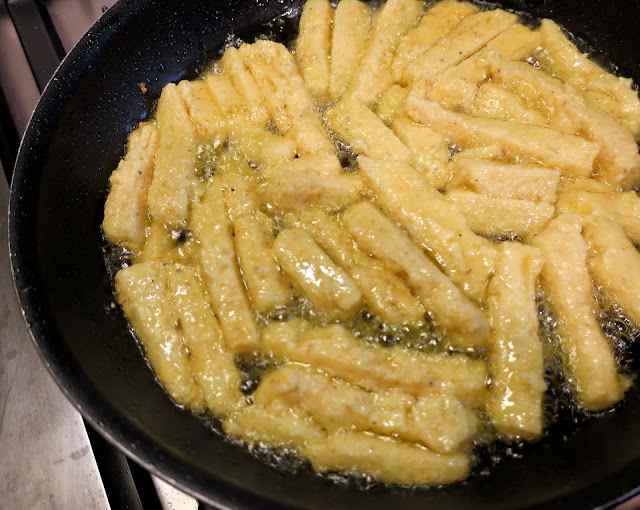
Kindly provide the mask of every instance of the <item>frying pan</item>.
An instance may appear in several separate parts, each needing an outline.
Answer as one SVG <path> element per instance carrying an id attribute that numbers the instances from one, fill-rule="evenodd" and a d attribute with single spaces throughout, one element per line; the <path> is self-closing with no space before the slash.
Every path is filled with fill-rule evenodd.
<path id="1" fill-rule="evenodd" d="M 45 90 L 23 139 L 11 188 L 10 213 L 10 250 L 17 294 L 40 355 L 62 390 L 89 422 L 111 442 L 148 469 L 204 501 L 222 508 L 395 508 L 498 509 L 520 507 L 570 508 L 609 507 L 640 490 L 640 384 L 636 384 L 617 408 L 594 419 L 562 418 L 542 442 L 517 448 L 518 455 L 505 455 L 499 463 L 489 463 L 489 474 L 477 472 L 466 482 L 442 488 L 410 490 L 378 486 L 364 490 L 322 478 L 304 469 L 296 473 L 270 467 L 240 446 L 226 440 L 168 399 L 145 362 L 115 301 L 104 259 L 105 246 L 100 229 L 109 176 L 124 152 L 127 133 L 150 114 L 164 84 L 193 76 L 234 36 L 250 41 L 261 32 L 285 43 L 295 38 L 295 20 L 291 17 L 302 0 L 122 0 L 105 14 L 68 55 Z M 619 73 L 640 80 L 639 2 L 619 1 L 545 0 L 541 1 L 503 0 L 500 6 L 552 18 L 602 52 L 598 58 L 609 58 L 619 66 Z M 633 345 L 629 355 L 631 368 L 635 367 Z M 141 82 L 148 84 L 146 95 L 136 85 Z M 269 29 L 264 24 L 280 16 Z"/>

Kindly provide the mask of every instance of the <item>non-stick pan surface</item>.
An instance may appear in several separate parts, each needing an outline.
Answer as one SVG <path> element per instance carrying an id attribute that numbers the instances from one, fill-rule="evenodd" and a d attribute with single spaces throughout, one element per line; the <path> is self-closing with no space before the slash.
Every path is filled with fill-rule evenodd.
<path id="1" fill-rule="evenodd" d="M 524 458 L 505 457 L 485 475 L 477 474 L 467 482 L 440 489 L 411 491 L 381 487 L 363 491 L 303 472 L 294 474 L 271 468 L 240 447 L 221 438 L 190 414 L 172 404 L 154 379 L 128 329 L 120 309 L 113 302 L 112 288 L 105 266 L 100 226 L 109 175 L 123 155 L 127 132 L 152 113 L 155 100 L 166 83 L 197 74 L 199 67 L 216 56 L 232 34 L 251 41 L 271 18 L 286 15 L 270 32 L 280 41 L 292 40 L 294 23 L 288 19 L 301 0 L 260 1 L 256 0 L 122 0 L 95 25 L 64 61 L 44 93 L 23 140 L 12 185 L 10 217 L 10 249 L 18 296 L 42 359 L 67 396 L 100 432 L 145 466 L 202 499 L 227 508 L 262 508 L 290 506 L 339 509 L 492 508 L 534 507 L 557 508 L 608 506 L 640 486 L 640 385 L 636 384 L 616 410 L 575 426 L 570 417 L 562 420 L 542 443 L 524 447 Z M 500 5 L 555 19 L 619 65 L 620 73 L 640 80 L 639 2 L 619 1 L 546 0 L 542 1 L 505 0 Z M 137 83 L 145 82 L 149 91 L 143 95 Z"/>

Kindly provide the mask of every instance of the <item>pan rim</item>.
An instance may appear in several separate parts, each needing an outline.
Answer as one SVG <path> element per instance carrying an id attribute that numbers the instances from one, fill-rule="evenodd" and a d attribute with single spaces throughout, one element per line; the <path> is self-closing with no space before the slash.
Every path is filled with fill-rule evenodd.
<path id="1" fill-rule="evenodd" d="M 240 487 L 233 487 L 221 480 L 217 487 L 212 487 L 209 474 L 206 484 L 202 477 L 192 477 L 180 467 L 182 461 L 166 449 L 160 447 L 121 417 L 112 409 L 108 415 L 97 418 L 106 408 L 112 407 L 89 387 L 83 388 L 78 384 L 73 384 L 74 376 L 60 360 L 60 354 L 55 352 L 47 341 L 39 312 L 37 292 L 22 276 L 32 270 L 25 262 L 22 252 L 27 248 L 20 243 L 18 233 L 21 218 L 34 212 L 25 213 L 20 206 L 20 190 L 34 166 L 31 148 L 37 145 L 41 135 L 40 126 L 48 121 L 43 117 L 53 98 L 61 96 L 61 81 L 82 72 L 81 61 L 89 61 L 97 55 L 100 46 L 96 41 L 106 42 L 122 23 L 132 19 L 143 9 L 158 0 L 121 0 L 104 14 L 65 57 L 46 87 L 30 121 L 21 143 L 10 188 L 9 223 L 9 246 L 11 267 L 16 295 L 33 344 L 51 376 L 65 396 L 90 424 L 114 446 L 154 474 L 199 499 L 224 509 L 265 508 L 275 504 L 282 509 L 282 503 L 251 493 Z M 598 484 L 579 491 L 572 496 L 586 503 L 596 502 L 596 508 L 610 508 L 636 494 L 640 493 L 640 480 L 634 480 L 629 476 L 622 496 L 619 490 L 612 490 L 610 495 L 605 488 L 613 486 L 607 478 Z M 567 508 L 567 501 L 557 502 L 544 502 L 544 508 Z M 625 468 L 629 474 L 634 471 L 640 474 L 640 459 Z M 207 495 L 214 489 L 218 499 L 212 499 Z M 604 498 L 594 496 L 595 488 L 598 496 L 609 494 Z"/>

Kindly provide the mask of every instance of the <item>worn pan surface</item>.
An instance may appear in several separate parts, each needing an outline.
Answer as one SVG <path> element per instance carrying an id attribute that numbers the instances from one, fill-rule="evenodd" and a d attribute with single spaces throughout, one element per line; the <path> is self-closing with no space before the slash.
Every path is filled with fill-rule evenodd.
<path id="1" fill-rule="evenodd" d="M 491 508 L 534 507 L 557 508 L 609 506 L 635 491 L 640 483 L 640 387 L 637 383 L 617 410 L 580 424 L 576 432 L 570 417 L 553 427 L 548 440 L 524 448 L 524 458 L 506 458 L 491 468 L 489 476 L 477 475 L 467 482 L 441 489 L 413 491 L 381 487 L 363 491 L 305 473 L 292 474 L 268 467 L 240 447 L 222 439 L 187 412 L 174 406 L 156 383 L 113 300 L 112 288 L 105 267 L 100 226 L 108 178 L 123 153 L 127 133 L 153 111 L 154 102 L 165 83 L 196 75 L 199 66 L 217 55 L 231 34 L 250 37 L 264 31 L 264 23 L 297 7 L 301 0 L 262 1 L 258 0 L 122 0 L 97 23 L 65 60 L 44 93 L 23 140 L 11 190 L 10 249 L 18 296 L 42 359 L 67 396 L 96 428 L 133 458 L 202 499 L 226 508 L 264 508 L 289 506 L 340 509 Z M 619 72 L 640 81 L 639 1 L 551 0 L 542 1 L 504 0 L 501 6 L 555 19 L 619 65 Z M 295 36 L 286 18 L 271 31 L 283 42 Z M 142 95 L 138 82 L 147 82 L 148 94 Z"/>

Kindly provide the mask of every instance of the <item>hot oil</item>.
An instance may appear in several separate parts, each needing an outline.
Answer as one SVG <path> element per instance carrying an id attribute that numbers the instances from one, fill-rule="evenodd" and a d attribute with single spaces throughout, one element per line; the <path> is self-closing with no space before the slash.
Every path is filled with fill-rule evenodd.
<path id="1" fill-rule="evenodd" d="M 209 144 L 209 143 L 198 145 L 196 153 L 196 174 L 205 182 L 212 178 L 215 173 L 216 166 L 217 166 L 221 149 L 224 148 L 224 144 L 218 143 Z"/>
<path id="2" fill-rule="evenodd" d="M 619 307 L 606 298 L 600 291 L 600 289 L 596 289 L 596 300 L 600 307 L 600 310 L 597 316 L 599 323 L 605 335 L 613 348 L 617 364 L 621 369 L 623 374 L 631 377 L 633 369 L 637 366 L 639 360 L 634 357 L 633 347 L 636 342 L 640 340 L 640 330 L 626 317 L 622 313 Z"/>
<path id="3" fill-rule="evenodd" d="M 242 381 L 241 386 L 242 393 L 246 395 L 251 395 L 257 388 L 261 382 L 262 378 L 269 368 L 272 368 L 275 364 L 272 360 L 260 353 L 247 353 L 249 354 L 235 356 L 235 364 L 240 372 Z"/>
<path id="4" fill-rule="evenodd" d="M 597 413 L 587 413 L 580 409 L 571 391 L 571 382 L 565 375 L 557 324 L 550 304 L 542 292 L 537 297 L 540 338 L 544 346 L 546 392 L 544 401 L 545 433 L 539 442 L 546 443 L 559 431 L 565 441 L 571 437 L 571 433 L 582 421 L 590 419 Z M 434 323 L 429 320 L 413 326 L 393 326 L 382 322 L 365 308 L 358 316 L 343 324 L 363 341 L 388 347 L 400 345 L 425 352 L 443 352 L 450 350 Z M 479 414 L 483 424 L 475 439 L 470 455 L 474 466 L 472 476 L 489 476 L 492 468 L 508 459 L 520 459 L 532 446 L 520 441 L 506 443 L 501 439 L 490 425 L 489 417 L 481 410 Z M 630 352 L 634 342 L 640 338 L 640 331 L 601 295 L 596 295 L 602 310 L 597 317 L 605 334 L 613 346 L 617 361 L 623 372 L 629 373 L 635 361 Z M 258 39 L 279 40 L 291 48 L 296 36 L 299 11 L 289 11 L 268 25 L 267 31 L 231 35 L 224 49 Z M 257 443 L 249 446 L 249 451 L 258 459 L 279 470 L 292 473 L 311 472 L 311 464 L 291 449 Z M 275 365 L 274 361 L 260 354 L 250 353 L 234 360 L 242 376 L 242 390 L 249 400 L 264 374 Z M 324 327 L 332 322 L 315 313 L 307 298 L 296 296 L 290 305 L 265 316 L 258 317 L 258 323 L 264 325 L 269 321 L 287 321 L 299 316 L 317 327 Z M 228 145 L 202 145 L 198 151 L 198 174 L 205 183 L 214 175 L 222 153 L 231 149 Z M 131 264 L 135 253 L 109 245 L 105 242 L 105 264 L 112 279 L 118 270 Z M 366 490 L 379 486 L 371 477 L 364 475 L 344 475 L 329 473 L 326 477 L 336 483 Z M 335 150 L 345 172 L 357 172 L 357 154 L 349 147 L 331 134 Z M 191 260 L 194 241 L 187 230 L 175 235 L 176 251 L 182 249 L 184 261 Z M 219 420 L 208 414 L 199 417 L 214 432 L 224 435 Z M 284 219 L 276 215 L 276 234 L 284 227 Z M 527 24 L 535 25 L 538 21 L 527 15 Z M 259 169 L 255 169 L 254 182 L 260 182 Z M 484 7 L 495 7 L 495 4 L 479 3 Z M 580 48 L 588 48 L 583 41 L 578 41 Z M 451 146 L 453 156 L 458 149 Z M 230 442 L 243 443 L 227 437 Z M 268 207 L 266 213 L 274 216 Z M 508 236 L 501 240 L 515 239 Z M 615 71 L 615 66 L 606 66 Z"/>
<path id="5" fill-rule="evenodd" d="M 545 429 L 559 419 L 560 415 L 568 412 L 572 414 L 580 410 L 571 390 L 571 381 L 565 377 L 564 366 L 565 360 L 561 350 L 561 341 L 558 331 L 558 325 L 553 313 L 553 307 L 543 292 L 539 292 L 536 298 L 538 310 L 539 330 L 539 336 L 543 345 L 543 351 L 545 371 L 545 383 L 547 387 L 544 400 L 544 417 Z"/>
<path id="6" fill-rule="evenodd" d="M 313 472 L 309 461 L 300 456 L 295 450 L 290 448 L 276 447 L 259 442 L 249 445 L 248 449 L 251 454 L 264 463 L 280 471 L 296 474 L 306 471 Z M 239 442 L 240 445 L 244 445 L 244 443 Z"/>
<path id="7" fill-rule="evenodd" d="M 352 173 L 357 171 L 357 158 L 358 154 L 348 145 L 341 141 L 331 132 L 330 135 L 334 143 L 334 149 L 336 154 L 340 161 L 342 167 L 345 172 Z"/>
<path id="8" fill-rule="evenodd" d="M 565 359 L 562 352 L 557 320 L 553 314 L 553 307 L 543 292 L 539 291 L 536 297 L 539 326 L 538 330 L 543 349 L 545 372 L 544 376 L 547 387 L 544 397 L 544 434 L 537 442 L 543 445 L 549 445 L 559 440 L 566 441 L 571 439 L 582 423 L 612 411 L 592 412 L 584 410 L 579 404 L 572 389 L 572 381 L 565 373 Z M 634 343 L 640 339 L 640 330 L 631 323 L 618 308 L 605 298 L 595 289 L 596 301 L 600 308 L 597 318 L 603 332 L 611 344 L 620 373 L 629 378 L 637 362 L 633 356 Z M 484 424 L 474 441 L 474 449 L 471 456 L 473 465 L 472 476 L 489 476 L 494 467 L 509 459 L 525 458 L 529 449 L 536 448 L 536 442 L 525 441 L 504 441 L 489 424 L 489 417 L 480 410 L 480 416 Z"/>
<path id="9" fill-rule="evenodd" d="M 121 246 L 114 245 L 107 242 L 103 235 L 103 253 L 105 264 L 110 280 L 113 281 L 117 272 L 122 269 L 131 265 L 131 261 L 134 254 L 133 252 Z"/>

